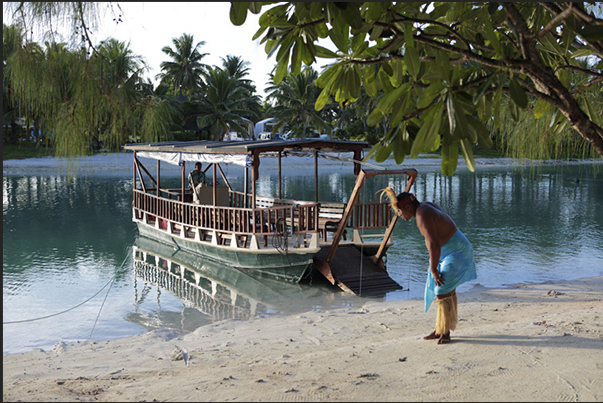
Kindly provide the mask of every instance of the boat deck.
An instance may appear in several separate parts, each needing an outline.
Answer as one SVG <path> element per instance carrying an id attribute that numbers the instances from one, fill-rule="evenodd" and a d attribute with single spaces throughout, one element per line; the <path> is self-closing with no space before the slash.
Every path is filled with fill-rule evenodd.
<path id="1" fill-rule="evenodd" d="M 376 263 L 370 256 L 362 255 L 361 251 L 354 245 L 339 245 L 330 266 L 331 275 L 333 277 L 331 281 L 340 288 L 358 295 L 368 297 L 383 297 L 388 292 L 402 289 L 403 287 L 390 277 L 386 271 Z M 320 270 L 321 262 L 325 261 L 329 248 L 324 248 L 314 256 L 314 260 L 315 266 Z"/>

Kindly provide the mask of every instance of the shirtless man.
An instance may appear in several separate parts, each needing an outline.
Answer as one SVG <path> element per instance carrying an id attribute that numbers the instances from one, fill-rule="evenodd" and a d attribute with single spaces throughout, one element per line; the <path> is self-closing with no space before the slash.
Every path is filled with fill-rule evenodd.
<path id="1" fill-rule="evenodd" d="M 425 243 L 430 257 L 430 263 L 425 292 L 425 311 L 427 311 L 435 296 L 437 300 L 437 313 L 435 330 L 423 339 L 438 339 L 438 344 L 450 343 L 450 331 L 454 330 L 458 321 L 456 288 L 462 283 L 477 278 L 472 247 L 470 243 L 451 218 L 442 208 L 432 202 L 419 202 L 412 193 L 402 192 L 396 198 L 397 215 L 408 221 L 415 216 L 418 228 L 425 239 Z"/>

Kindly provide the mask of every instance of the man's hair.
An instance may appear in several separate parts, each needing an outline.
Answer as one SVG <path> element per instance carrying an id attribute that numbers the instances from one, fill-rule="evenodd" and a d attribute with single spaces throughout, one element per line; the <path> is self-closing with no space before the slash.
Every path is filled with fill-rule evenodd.
<path id="1" fill-rule="evenodd" d="M 201 162 L 197 162 L 195 164 L 195 168 L 196 168 L 198 164 L 201 168 L 202 166 Z"/>
<path id="2" fill-rule="evenodd" d="M 414 200 L 413 200 L 408 204 L 412 204 L 416 207 L 418 207 L 420 203 L 412 193 L 406 192 L 401 192 L 397 197 L 397 201 L 400 202 L 412 196 Z"/>

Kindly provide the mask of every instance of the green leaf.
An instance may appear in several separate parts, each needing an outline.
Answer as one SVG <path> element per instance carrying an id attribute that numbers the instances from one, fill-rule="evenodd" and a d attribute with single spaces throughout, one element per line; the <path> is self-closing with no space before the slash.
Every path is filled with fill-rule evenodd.
<path id="1" fill-rule="evenodd" d="M 397 130 L 395 134 L 394 144 L 395 143 L 393 151 L 395 160 L 397 164 L 402 164 L 406 155 L 408 155 L 410 150 L 410 146 L 408 138 L 408 134 L 406 131 L 406 127 L 407 126 L 404 125 L 397 127 Z"/>
<path id="2" fill-rule="evenodd" d="M 414 42 L 413 32 L 411 23 L 407 23 L 406 25 L 405 23 L 404 36 L 407 44 L 407 48 L 414 48 L 415 45 Z"/>
<path id="3" fill-rule="evenodd" d="M 419 56 L 418 52 L 416 48 L 406 48 L 404 55 L 404 60 L 407 70 L 412 77 L 416 79 L 418 75 L 420 67 L 420 63 Z"/>
<path id="4" fill-rule="evenodd" d="M 356 70 L 352 68 L 348 69 L 347 86 L 348 92 L 351 99 L 355 100 L 360 97 L 360 89 L 361 81 L 360 76 Z"/>
<path id="5" fill-rule="evenodd" d="M 453 100 L 452 93 L 449 93 L 446 98 L 446 102 L 447 110 L 449 125 L 449 129 L 451 133 L 454 133 L 456 129 L 455 108 L 455 106 Z"/>
<path id="6" fill-rule="evenodd" d="M 454 117 L 457 124 L 456 129 L 462 137 L 457 136 L 457 138 L 468 138 L 473 143 L 477 142 L 477 138 L 474 132 L 470 130 L 467 123 L 466 116 L 464 109 L 460 105 L 456 98 L 456 94 L 452 94 L 452 101 L 454 105 Z M 456 134 L 451 128 L 451 133 Z"/>
<path id="7" fill-rule="evenodd" d="M 442 77 L 450 84 L 452 84 L 452 68 L 449 62 L 448 52 L 438 50 L 436 53 L 436 65 Z"/>
<path id="8" fill-rule="evenodd" d="M 497 37 L 493 27 L 491 23 L 487 18 L 484 23 L 485 23 L 485 31 L 487 37 L 490 42 L 490 43 L 498 56 L 503 56 L 503 52 L 499 41 Z"/>
<path id="9" fill-rule="evenodd" d="M 363 74 L 363 82 L 364 88 L 366 92 L 369 97 L 375 97 L 377 93 L 376 79 L 375 68 L 373 65 L 369 65 L 362 68 Z"/>
<path id="10" fill-rule="evenodd" d="M 535 119 L 539 119 L 543 116 L 546 111 L 550 109 L 551 104 L 541 99 L 538 99 L 535 106 L 534 111 L 534 115 Z"/>
<path id="11" fill-rule="evenodd" d="M 440 102 L 425 112 L 422 118 L 422 125 L 411 147 L 411 157 L 416 158 L 420 152 L 424 151 L 432 147 L 435 141 L 435 136 L 437 136 L 441 124 L 444 107 L 443 102 Z"/>
<path id="12" fill-rule="evenodd" d="M 475 172 L 475 164 L 473 154 L 472 147 L 470 143 L 467 139 L 462 139 L 460 142 L 462 151 L 467 167 L 471 172 Z"/>
<path id="13" fill-rule="evenodd" d="M 437 97 L 441 95 L 441 91 L 446 87 L 443 83 L 439 82 L 440 83 L 435 83 L 430 85 L 422 92 L 417 101 L 417 108 L 422 109 L 428 107 Z"/>
<path id="14" fill-rule="evenodd" d="M 382 111 L 377 107 L 372 111 L 367 118 L 367 125 L 372 127 L 379 123 L 385 116 L 384 115 Z"/>
<path id="15" fill-rule="evenodd" d="M 236 26 L 240 26 L 245 22 L 249 5 L 249 2 L 231 2 L 230 15 L 230 19 L 232 23 Z"/>
<path id="16" fill-rule="evenodd" d="M 476 104 L 481 100 L 483 96 L 486 91 L 491 85 L 495 75 L 491 75 L 488 79 L 483 82 L 475 93 L 473 99 L 473 103 Z"/>
<path id="17" fill-rule="evenodd" d="M 285 55 L 281 59 L 278 63 L 276 69 L 273 81 L 277 85 L 282 81 L 286 74 L 289 60 L 289 50 L 287 50 Z"/>
<path id="18" fill-rule="evenodd" d="M 311 42 L 306 43 L 300 42 L 301 58 L 302 61 L 308 66 L 312 64 L 315 60 L 314 56 L 316 49 L 315 50 L 315 45 Z"/>
<path id="19" fill-rule="evenodd" d="M 509 81 L 509 89 L 511 98 L 516 105 L 522 109 L 526 108 L 528 104 L 528 100 L 526 95 L 522 87 L 514 77 Z"/>
<path id="20" fill-rule="evenodd" d="M 380 68 L 377 75 L 379 79 L 379 82 L 383 91 L 384 92 L 388 92 L 393 90 L 394 89 L 390 81 L 390 77 L 385 71 L 383 68 Z M 381 67 L 385 66 L 386 65 L 382 65 Z"/>
<path id="21" fill-rule="evenodd" d="M 500 83 L 494 100 L 494 108 L 493 112 L 494 122 L 493 121 L 494 128 L 500 128 L 500 109 L 502 101 L 502 91 L 503 87 Z"/>
<path id="22" fill-rule="evenodd" d="M 382 144 L 379 142 L 377 142 L 366 154 L 363 160 L 365 162 L 369 161 L 372 156 L 382 147 Z"/>
<path id="23" fill-rule="evenodd" d="M 564 69 L 557 69 L 559 70 L 555 71 L 555 75 L 559 80 L 564 87 L 569 89 L 571 85 L 570 78 L 566 70 Z"/>
<path id="24" fill-rule="evenodd" d="M 454 174 L 456 170 L 458 162 L 458 142 L 452 141 L 450 145 L 443 145 L 441 153 L 441 169 L 442 173 L 446 176 L 450 176 Z"/>
<path id="25" fill-rule="evenodd" d="M 467 120 L 469 124 L 469 129 L 474 131 L 476 135 L 477 139 L 477 143 L 479 147 L 486 150 L 491 148 L 493 146 L 493 142 L 489 134 L 489 132 L 482 122 L 476 119 L 471 116 L 466 116 Z"/>
<path id="26" fill-rule="evenodd" d="M 393 151 L 394 146 L 394 142 L 391 142 L 390 144 L 385 147 L 383 147 L 379 148 L 377 152 L 375 153 L 374 160 L 379 163 L 384 161 L 390 156 L 392 151 Z"/>
<path id="27" fill-rule="evenodd" d="M 260 13 L 262 5 L 262 2 L 250 2 L 248 7 L 250 11 L 254 14 L 256 14 Z"/>
<path id="28" fill-rule="evenodd" d="M 390 77 L 392 77 L 394 73 L 393 69 L 390 63 L 391 62 L 389 62 L 381 64 L 381 69 Z"/>
<path id="29" fill-rule="evenodd" d="M 317 57 L 326 58 L 336 58 L 337 54 L 329 49 L 319 45 L 314 45 L 316 49 L 316 55 Z"/>
<path id="30" fill-rule="evenodd" d="M 348 41 L 349 25 L 344 25 L 340 26 L 334 26 L 329 32 L 329 36 L 338 49 L 345 54 L 349 53 L 348 52 Z"/>
<path id="31" fill-rule="evenodd" d="M 322 110 L 324 107 L 329 101 L 330 96 L 330 92 L 328 88 L 324 88 L 319 95 L 315 103 L 315 110 L 318 111 Z"/>
<path id="32" fill-rule="evenodd" d="M 391 84 L 395 87 L 399 87 L 402 83 L 404 78 L 404 66 L 401 60 L 392 60 L 391 63 L 393 70 L 393 75 L 390 80 Z"/>
<path id="33" fill-rule="evenodd" d="M 293 75 L 297 75 L 300 73 L 301 69 L 301 49 L 300 43 L 296 41 L 293 47 L 291 55 L 291 74 Z"/>
<path id="34" fill-rule="evenodd" d="M 410 92 L 405 90 L 394 104 L 392 108 L 392 112 L 390 116 L 390 123 L 393 127 L 399 125 L 406 111 L 407 107 L 408 100 L 410 96 Z"/>
<path id="35" fill-rule="evenodd" d="M 315 81 L 315 85 L 320 88 L 328 88 L 333 82 L 340 73 L 341 73 L 342 69 L 338 66 L 333 66 L 323 71 L 320 75 Z"/>
<path id="36" fill-rule="evenodd" d="M 588 99 L 583 99 L 583 100 L 587 114 L 592 122 L 598 125 L 599 125 L 599 114 L 597 114 L 591 103 Z"/>
<path id="37" fill-rule="evenodd" d="M 394 103 L 404 92 L 408 91 L 409 85 L 411 84 L 407 83 L 395 89 L 384 94 L 384 95 L 379 102 L 378 105 L 379 108 L 386 113 L 390 113 Z"/>

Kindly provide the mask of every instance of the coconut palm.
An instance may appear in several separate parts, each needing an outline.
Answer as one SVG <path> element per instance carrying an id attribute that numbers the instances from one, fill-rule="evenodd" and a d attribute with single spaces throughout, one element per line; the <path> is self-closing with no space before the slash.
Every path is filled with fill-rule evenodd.
<path id="1" fill-rule="evenodd" d="M 243 126 L 243 119 L 250 111 L 244 107 L 249 100 L 246 88 L 240 84 L 238 80 L 232 77 L 228 71 L 217 68 L 209 68 L 205 76 L 204 95 L 199 97 L 195 101 L 198 111 L 197 123 L 199 127 L 209 127 L 211 140 L 220 141 L 226 133 L 230 130 L 249 134 Z"/>
<path id="2" fill-rule="evenodd" d="M 242 108 L 248 111 L 244 117 L 252 121 L 258 121 L 261 116 L 261 99 L 256 93 L 256 88 L 252 80 L 246 78 L 250 73 L 249 62 L 237 56 L 227 55 L 226 59 L 222 57 L 222 70 L 227 71 L 230 76 L 238 81 L 238 85 L 242 86 L 246 90 L 242 93 L 243 103 Z"/>
<path id="3" fill-rule="evenodd" d="M 207 53 L 200 53 L 199 48 L 205 44 L 205 41 L 201 41 L 194 45 L 194 36 L 186 33 L 178 38 L 173 38 L 174 49 L 168 46 L 163 47 L 162 51 L 172 59 L 171 61 L 165 61 L 160 64 L 161 72 L 155 77 L 171 85 L 174 92 L 180 95 L 189 95 L 197 92 L 201 85 L 201 75 L 209 67 L 201 62 L 202 58 L 208 55 Z"/>
<path id="4" fill-rule="evenodd" d="M 315 81 L 318 75 L 316 71 L 310 67 L 306 67 L 297 75 L 293 75 L 289 72 L 279 84 L 274 84 L 274 75 L 270 76 L 269 87 L 265 90 L 268 94 L 267 98 L 273 105 L 270 112 L 277 121 L 273 131 L 277 131 L 286 124 L 293 126 L 301 126 L 301 132 L 300 137 L 305 140 L 307 126 L 312 125 L 318 129 L 330 131 L 330 126 L 328 122 L 321 114 L 316 111 L 314 106 L 319 94 L 321 90 L 315 86 Z"/>

